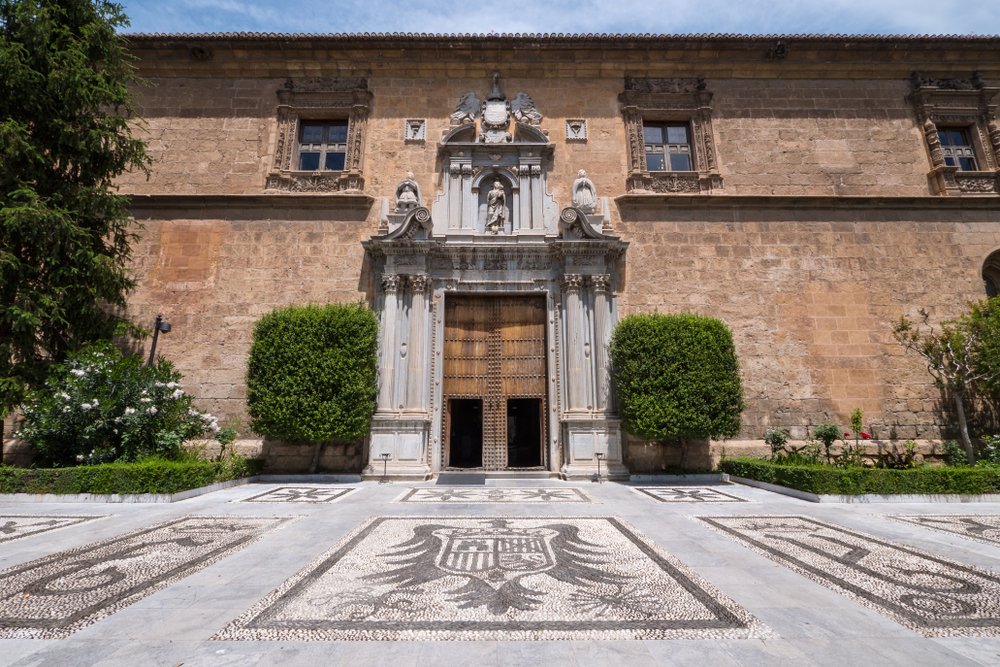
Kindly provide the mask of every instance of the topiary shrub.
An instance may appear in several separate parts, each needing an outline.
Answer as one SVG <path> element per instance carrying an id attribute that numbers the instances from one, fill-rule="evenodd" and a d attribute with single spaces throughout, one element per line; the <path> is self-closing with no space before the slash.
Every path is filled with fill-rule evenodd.
<path id="1" fill-rule="evenodd" d="M 618 397 L 624 427 L 633 434 L 655 440 L 684 440 L 694 438 L 735 436 L 740 431 L 740 414 L 744 408 L 738 362 L 730 331 L 724 323 L 716 319 L 692 314 L 640 314 L 627 317 L 618 324 L 613 334 L 610 349 L 613 378 Z"/>
<path id="2" fill-rule="evenodd" d="M 248 364 L 247 382 L 250 425 L 254 431 L 270 438 L 294 442 L 345 442 L 357 440 L 367 434 L 376 399 L 377 347 L 378 323 L 373 313 L 361 304 L 332 304 L 324 306 L 294 306 L 276 310 L 262 317 L 255 326 Z"/>
<path id="3" fill-rule="evenodd" d="M 191 397 L 182 390 L 180 375 L 168 361 L 162 360 L 147 368 L 139 356 L 124 354 L 107 342 L 90 345 L 72 355 L 63 363 L 54 366 L 43 388 L 32 393 L 23 407 L 25 424 L 16 435 L 33 446 L 38 466 L 60 467 L 123 461 L 131 461 L 150 456 L 179 458 L 185 440 L 219 430 L 215 416 L 193 410 Z"/>

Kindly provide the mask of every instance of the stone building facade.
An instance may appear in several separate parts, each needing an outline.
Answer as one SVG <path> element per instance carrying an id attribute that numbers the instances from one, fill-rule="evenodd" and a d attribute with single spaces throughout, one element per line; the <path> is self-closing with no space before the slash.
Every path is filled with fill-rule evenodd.
<path id="1" fill-rule="evenodd" d="M 163 313 L 174 326 L 159 350 L 175 362 L 202 406 L 226 417 L 245 416 L 245 364 L 253 324 L 263 313 L 290 304 L 365 300 L 381 317 L 379 402 L 368 444 L 339 453 L 338 468 L 381 468 L 384 453 L 391 473 L 421 477 L 447 468 L 540 469 L 572 477 L 594 473 L 599 457 L 612 474 L 660 469 L 669 463 L 670 448 L 639 441 L 622 432 L 609 386 L 606 344 L 616 319 L 633 312 L 695 312 L 722 318 L 733 330 L 748 403 L 742 437 L 757 440 L 767 426 L 784 427 L 801 439 L 826 418 L 841 422 L 858 406 L 879 438 L 937 438 L 947 420 L 924 368 L 891 339 L 892 322 L 926 307 L 939 320 L 1000 286 L 1000 136 L 996 115 L 1000 85 L 1000 40 L 994 38 L 302 35 L 132 35 L 139 73 L 151 84 L 136 91 L 155 165 L 150 179 L 133 174 L 121 180 L 142 230 L 134 265 L 140 284 L 131 301 L 132 317 L 143 322 Z"/>

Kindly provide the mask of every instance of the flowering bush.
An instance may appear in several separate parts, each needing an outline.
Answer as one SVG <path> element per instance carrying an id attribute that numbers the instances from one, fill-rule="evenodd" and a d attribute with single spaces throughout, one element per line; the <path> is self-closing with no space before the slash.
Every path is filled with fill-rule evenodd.
<path id="1" fill-rule="evenodd" d="M 109 343 L 100 343 L 85 348 L 54 368 L 43 389 L 33 393 L 23 408 L 25 424 L 16 435 L 34 446 L 39 464 L 57 467 L 101 463 L 120 460 L 132 461 L 149 456 L 177 458 L 184 440 L 219 430 L 217 418 L 192 408 L 192 399 L 180 385 L 181 376 L 169 362 L 162 360 L 148 369 L 137 355 L 124 355 Z"/>

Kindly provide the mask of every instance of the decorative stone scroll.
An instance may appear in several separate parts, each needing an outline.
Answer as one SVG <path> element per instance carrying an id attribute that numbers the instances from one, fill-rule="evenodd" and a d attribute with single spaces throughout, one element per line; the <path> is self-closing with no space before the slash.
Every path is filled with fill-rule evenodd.
<path id="1" fill-rule="evenodd" d="M 272 171 L 267 175 L 265 189 L 290 192 L 356 192 L 363 189 L 363 148 L 366 125 L 372 97 L 365 79 L 322 77 L 287 79 L 282 89 L 277 91 L 278 101 L 277 133 Z M 303 118 L 345 119 L 349 122 L 344 169 L 340 171 L 303 172 L 295 169 L 299 121 Z"/>
<path id="2" fill-rule="evenodd" d="M 922 129 L 931 166 L 928 178 L 932 191 L 942 195 L 974 195 L 1000 193 L 998 178 L 1000 174 L 1000 130 L 997 126 L 997 106 L 994 100 L 1000 87 L 988 87 L 978 71 L 967 78 L 938 78 L 923 72 L 913 72 L 911 76 L 911 91 L 909 98 Z M 967 130 L 980 171 L 963 171 L 957 166 L 947 166 L 938 135 L 939 127 L 960 127 Z"/>
<path id="3" fill-rule="evenodd" d="M 712 125 L 712 94 L 707 88 L 707 81 L 701 77 L 677 78 L 625 77 L 624 91 L 620 96 L 628 143 L 629 173 L 625 188 L 630 192 L 688 193 L 709 193 L 724 187 L 717 163 L 717 153 Z M 652 121 L 681 121 L 689 124 L 693 167 L 691 172 L 652 172 L 647 168 L 643 132 L 643 120 Z"/>

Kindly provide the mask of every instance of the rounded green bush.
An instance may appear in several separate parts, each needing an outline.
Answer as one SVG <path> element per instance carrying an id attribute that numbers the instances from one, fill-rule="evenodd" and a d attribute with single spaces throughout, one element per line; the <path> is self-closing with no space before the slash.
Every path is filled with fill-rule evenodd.
<path id="1" fill-rule="evenodd" d="M 613 377 L 624 427 L 630 432 L 641 437 L 659 440 L 736 436 L 740 430 L 740 413 L 745 409 L 738 362 L 730 331 L 724 323 L 713 318 L 691 314 L 640 314 L 627 317 L 618 324 L 612 337 L 610 352 Z"/>
<path id="2" fill-rule="evenodd" d="M 376 393 L 378 323 L 373 313 L 362 304 L 331 304 L 288 307 L 270 312 L 256 323 L 249 357 L 247 379 L 249 415 L 252 430 L 267 437 L 296 442 L 341 442 L 357 440 L 367 434 L 375 407 Z"/>

